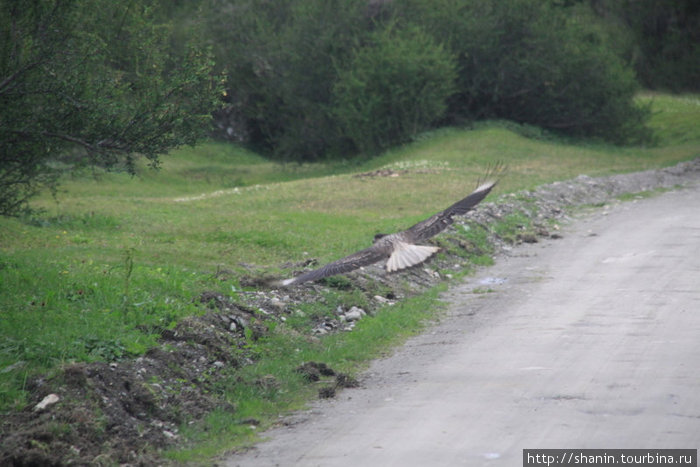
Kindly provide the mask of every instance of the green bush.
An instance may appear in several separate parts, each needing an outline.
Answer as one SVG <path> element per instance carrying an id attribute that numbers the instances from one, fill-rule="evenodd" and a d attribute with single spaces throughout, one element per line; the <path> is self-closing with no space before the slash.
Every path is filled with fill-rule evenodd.
<path id="1" fill-rule="evenodd" d="M 630 46 L 632 34 L 623 34 L 626 46 L 613 46 L 612 30 L 592 10 L 587 0 L 394 0 L 390 2 L 368 2 L 364 0 L 280 0 L 272 3 L 252 0 L 208 0 L 203 11 L 207 11 L 206 31 L 216 50 L 218 66 L 229 75 L 228 117 L 241 132 L 240 139 L 277 160 L 311 161 L 329 157 L 347 157 L 359 152 L 372 153 L 409 139 L 418 132 L 435 124 L 454 124 L 481 119 L 506 119 L 578 136 L 590 136 L 623 143 L 642 136 L 648 111 L 635 105 L 634 96 L 638 89 L 632 67 L 620 57 Z"/>
<path id="2" fill-rule="evenodd" d="M 574 135 L 600 137 L 617 143 L 632 140 L 643 134 L 643 124 L 649 112 L 636 105 L 633 98 L 638 89 L 633 70 L 622 61 L 609 47 L 591 15 L 583 9 L 572 10 L 537 0 L 475 0 L 447 1 L 405 0 L 398 3 L 402 15 L 424 28 L 447 46 L 458 59 L 457 92 L 450 101 L 449 114 L 453 121 L 487 118 L 502 118 L 535 125 Z"/>
<path id="3" fill-rule="evenodd" d="M 343 150 L 338 147 L 340 136 L 335 120 L 330 111 L 330 103 L 333 84 L 337 78 L 337 65 L 344 62 L 369 28 L 364 12 L 365 0 L 282 0 L 273 2 L 210 0 L 207 27 L 216 44 L 216 53 L 219 66 L 227 71 L 232 87 L 229 93 L 230 105 L 236 108 L 245 130 L 244 138 L 256 149 L 277 159 L 287 160 L 312 161 Z"/>
<path id="4" fill-rule="evenodd" d="M 669 89 L 673 91 L 700 91 L 700 6 L 696 0 L 602 0 L 595 7 L 603 21 L 614 17 L 616 28 L 624 30 L 633 37 L 626 58 L 632 63 L 642 83 L 647 87 Z"/>
<path id="5" fill-rule="evenodd" d="M 453 93 L 456 74 L 454 61 L 448 52 L 420 29 L 414 27 L 403 30 L 390 28 L 375 32 L 368 43 L 356 50 L 347 67 L 341 71 L 333 90 L 334 100 L 334 113 L 343 132 L 360 152 L 372 153 L 406 141 L 428 127 L 445 113 L 447 98 Z"/>
<path id="6" fill-rule="evenodd" d="M 211 58 L 205 49 L 196 43 L 183 48 L 181 55 L 170 55 L 171 24 L 159 22 L 152 12 L 157 0 L 144 0 L 126 5 L 106 0 L 84 0 L 65 2 L 21 2 L 0 0 L 0 215 L 17 215 L 26 209 L 27 200 L 45 187 L 56 188 L 59 167 L 76 165 L 122 167 L 133 173 L 137 156 L 143 156 L 156 166 L 160 156 L 175 147 L 194 143 L 206 136 L 221 91 L 211 75 Z"/>

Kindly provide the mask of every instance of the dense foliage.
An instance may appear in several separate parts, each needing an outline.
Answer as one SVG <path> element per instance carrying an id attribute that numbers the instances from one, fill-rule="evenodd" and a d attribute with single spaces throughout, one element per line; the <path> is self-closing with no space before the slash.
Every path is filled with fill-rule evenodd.
<path id="1" fill-rule="evenodd" d="M 231 85 L 227 97 L 230 113 L 224 128 L 234 139 L 251 143 L 255 148 L 280 159 L 299 160 L 312 160 L 322 157 L 329 151 L 337 151 L 341 140 L 340 131 L 330 108 L 333 87 L 338 73 L 336 66 L 349 58 L 355 45 L 362 41 L 370 26 L 363 14 L 365 0 L 281 0 L 273 2 L 261 2 L 257 0 L 207 0 L 207 29 L 213 41 L 219 67 L 227 72 Z"/>
<path id="2" fill-rule="evenodd" d="M 159 155 L 178 145 L 191 144 L 212 130 L 211 114 L 219 135 L 248 145 L 277 160 L 303 161 L 368 155 L 406 141 L 431 126 L 460 124 L 480 119 L 497 118 L 530 124 L 568 135 L 599 138 L 620 144 L 646 139 L 645 122 L 650 112 L 634 102 L 639 85 L 677 90 L 698 90 L 700 79 L 700 4 L 691 0 L 205 0 L 190 1 L 140 0 L 119 3 L 106 0 L 0 0 L 0 214 L 16 214 L 39 188 L 55 186 L 57 168 L 85 164 L 133 170 L 137 154 L 157 164 Z M 229 84 L 221 90 L 223 76 Z"/>
<path id="3" fill-rule="evenodd" d="M 633 72 L 607 45 L 602 34 L 596 29 L 591 15 L 575 14 L 549 3 L 526 0 L 457 0 L 445 1 L 436 8 L 436 3 L 420 0 L 405 0 L 401 3 L 407 17 L 429 30 L 459 58 L 459 74 L 457 90 L 450 103 L 451 119 L 502 118 L 560 131 L 573 135 L 601 137 L 614 142 L 626 142 L 638 137 L 647 114 L 646 110 L 637 106 L 633 99 L 638 87 Z"/>
<path id="4" fill-rule="evenodd" d="M 175 57 L 169 54 L 169 24 L 155 21 L 152 1 L 122 3 L 105 0 L 43 1 L 27 1 L 1 0 L 0 8 L 0 214 L 9 215 L 18 213 L 25 205 L 27 199 L 44 186 L 54 187 L 60 164 L 85 164 L 112 167 L 119 165 L 132 172 L 136 155 L 143 155 L 156 165 L 159 155 L 176 146 L 193 143 L 207 132 L 211 113 L 217 101 L 217 85 L 211 78 L 212 59 L 200 49 L 188 47 Z"/>
<path id="5" fill-rule="evenodd" d="M 355 1 L 283 0 L 274 3 L 249 0 L 209 0 L 206 9 L 208 30 L 216 45 L 218 65 L 230 76 L 229 112 L 221 126 L 240 140 L 248 142 L 275 158 L 300 161 L 368 153 L 405 141 L 431 125 L 452 124 L 486 118 L 502 118 L 535 125 L 575 136 L 593 136 L 621 144 L 645 138 L 644 125 L 649 110 L 638 106 L 633 99 L 639 88 L 631 62 L 625 59 L 622 46 L 614 45 L 613 29 L 586 1 L 484 0 L 431 0 Z"/>
<path id="6" fill-rule="evenodd" d="M 585 0 L 592 5 L 598 21 L 605 27 L 610 37 L 609 43 L 625 60 L 633 66 L 641 83 L 648 88 L 676 91 L 700 91 L 700 9 L 700 3 L 695 0 Z"/>
<path id="7" fill-rule="evenodd" d="M 363 46 L 355 50 L 346 68 L 340 71 L 333 93 L 333 104 L 334 114 L 343 132 L 359 151 L 372 153 L 404 141 L 426 128 L 445 113 L 447 99 L 454 91 L 455 65 L 451 55 L 417 27 L 400 30 L 388 28 L 376 31 Z"/>

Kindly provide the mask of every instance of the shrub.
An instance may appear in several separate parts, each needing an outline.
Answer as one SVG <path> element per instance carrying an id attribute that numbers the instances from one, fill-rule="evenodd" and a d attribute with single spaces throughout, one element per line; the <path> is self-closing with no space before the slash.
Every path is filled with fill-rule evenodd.
<path id="1" fill-rule="evenodd" d="M 333 89 L 333 104 L 334 114 L 343 132 L 361 152 L 372 153 L 406 141 L 428 127 L 443 115 L 446 109 L 446 99 L 453 93 L 456 74 L 454 61 L 448 52 L 420 29 L 415 27 L 404 29 L 389 27 L 374 33 L 368 43 L 357 49 L 346 67 L 339 73 L 339 77 Z"/>
<path id="2" fill-rule="evenodd" d="M 261 2 L 257 0 L 210 0 L 208 28 L 217 45 L 216 50 L 219 65 L 228 72 L 232 87 L 229 91 L 231 106 L 235 108 L 245 133 L 242 138 L 259 150 L 277 159 L 311 161 L 341 150 L 337 147 L 340 136 L 329 106 L 333 84 L 337 78 L 337 63 L 343 63 L 368 29 L 364 0 L 283 0 L 272 2 Z"/>
<path id="3" fill-rule="evenodd" d="M 156 166 L 160 156 L 172 148 L 194 143 L 206 135 L 220 91 L 210 75 L 211 59 L 202 47 L 189 47 L 180 55 L 169 54 L 170 24 L 158 22 L 153 16 L 154 1 L 143 1 L 131 6 L 105 0 L 81 0 L 68 2 L 24 2 L 0 1 L 0 215 L 17 215 L 27 208 L 27 200 L 44 188 L 57 188 L 59 161 L 106 167 L 124 167 L 133 174 L 136 159 L 140 154 Z"/>
<path id="4" fill-rule="evenodd" d="M 458 59 L 457 92 L 450 101 L 449 115 L 453 119 L 503 118 L 544 127 L 575 135 L 600 137 L 616 142 L 624 142 L 640 136 L 648 111 L 636 105 L 633 99 L 638 87 L 632 70 L 609 48 L 591 16 L 538 0 L 466 0 L 436 3 L 423 0 L 406 0 L 397 3 L 402 15 L 424 28 L 447 46 Z"/>
<path id="5" fill-rule="evenodd" d="M 594 7 L 600 21 L 607 23 L 609 33 L 619 35 L 621 31 L 631 37 L 622 43 L 627 47 L 621 50 L 623 57 L 633 65 L 642 83 L 650 88 L 663 88 L 675 91 L 696 91 L 700 90 L 700 15 L 700 4 L 695 0 L 595 0 L 589 0 Z"/>
<path id="6" fill-rule="evenodd" d="M 611 46 L 611 35 L 584 0 L 399 0 L 385 1 L 349 0 L 281 0 L 267 3 L 254 0 L 207 0 L 207 33 L 216 46 L 219 66 L 229 74 L 228 106 L 223 127 L 258 150 L 280 160 L 311 161 L 329 157 L 345 157 L 359 152 L 372 153 L 404 141 L 433 124 L 458 124 L 465 120 L 493 118 L 512 120 L 573 135 L 598 137 L 624 143 L 641 135 L 648 112 L 634 103 L 637 86 L 632 68 L 618 56 L 624 48 Z"/>

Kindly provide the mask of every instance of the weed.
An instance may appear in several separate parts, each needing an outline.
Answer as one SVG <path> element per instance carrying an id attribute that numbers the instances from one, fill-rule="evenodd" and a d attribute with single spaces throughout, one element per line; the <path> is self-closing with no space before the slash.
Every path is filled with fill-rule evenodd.
<path id="1" fill-rule="evenodd" d="M 351 290 L 353 287 L 352 282 L 348 280 L 345 276 L 334 276 L 325 278 L 321 281 L 328 286 L 340 290 Z"/>
<path id="2" fill-rule="evenodd" d="M 131 281 L 131 277 L 133 272 L 133 264 L 134 248 L 125 248 L 123 257 L 124 271 L 124 290 L 123 294 L 124 298 L 125 310 L 129 300 L 129 294 Z"/>
<path id="3" fill-rule="evenodd" d="M 496 291 L 492 288 L 488 287 L 477 287 L 472 290 L 473 295 L 474 294 L 484 294 L 493 293 Z"/>
<path id="4" fill-rule="evenodd" d="M 650 198 L 659 194 L 673 190 L 670 188 L 658 188 L 658 189 L 643 191 L 635 193 L 627 193 L 617 196 L 617 199 L 624 201 L 636 200 Z M 678 188 L 677 186 L 673 188 Z"/>
<path id="5" fill-rule="evenodd" d="M 519 243 L 530 237 L 537 237 L 535 236 L 531 218 L 521 212 L 517 212 L 506 216 L 494 226 L 494 233 L 508 243 L 514 244 Z"/>

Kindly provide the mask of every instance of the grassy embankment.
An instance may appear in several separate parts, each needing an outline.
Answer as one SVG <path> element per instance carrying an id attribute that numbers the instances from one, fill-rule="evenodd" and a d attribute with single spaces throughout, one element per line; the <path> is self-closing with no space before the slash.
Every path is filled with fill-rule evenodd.
<path id="1" fill-rule="evenodd" d="M 473 130 L 446 129 L 426 134 L 415 142 L 363 163 L 278 166 L 242 149 L 216 143 L 178 150 L 164 158 L 161 171 L 143 170 L 138 178 L 112 172 L 95 178 L 86 174 L 66 179 L 57 202 L 47 194 L 34 202 L 46 212 L 32 219 L 0 219 L 0 413 L 26 404 L 24 385 L 29 375 L 48 372 L 67 362 L 117 359 L 138 355 L 156 343 L 158 334 L 148 332 L 149 327 L 173 326 L 180 317 L 203 312 L 192 300 L 205 289 L 229 293 L 240 286 L 235 280 L 221 281 L 213 274 L 220 268 L 242 273 L 251 267 L 281 275 L 278 264 L 313 257 L 323 263 L 366 246 L 375 233 L 402 229 L 440 209 L 467 193 L 488 164 L 499 159 L 509 165 L 509 174 L 492 197 L 583 173 L 593 176 L 667 166 L 700 155 L 700 99 L 696 96 L 646 96 L 641 99 L 653 98 L 655 114 L 651 123 L 659 140 L 655 146 L 619 148 L 605 144 L 572 142 L 554 138 L 528 138 L 499 123 L 480 124 Z M 272 395 L 235 383 L 221 389 L 237 407 L 237 415 L 213 414 L 208 420 L 211 430 L 223 433 L 218 441 L 211 439 L 199 450 L 174 454 L 178 458 L 208 455 L 229 444 L 231 435 L 247 437 L 251 429 L 237 425 L 236 419 L 273 420 L 278 411 L 300 406 L 310 392 L 291 371 L 292 360 L 322 359 L 343 371 L 353 371 L 389 344 L 417 331 L 428 315 L 422 310 L 436 299 L 429 293 L 392 312 L 362 321 L 355 331 L 314 343 L 302 343 L 279 331 L 257 350 L 267 357 L 241 373 L 252 375 L 272 374 L 286 384 Z M 400 177 L 353 177 L 354 173 L 386 167 L 412 169 Z"/>

